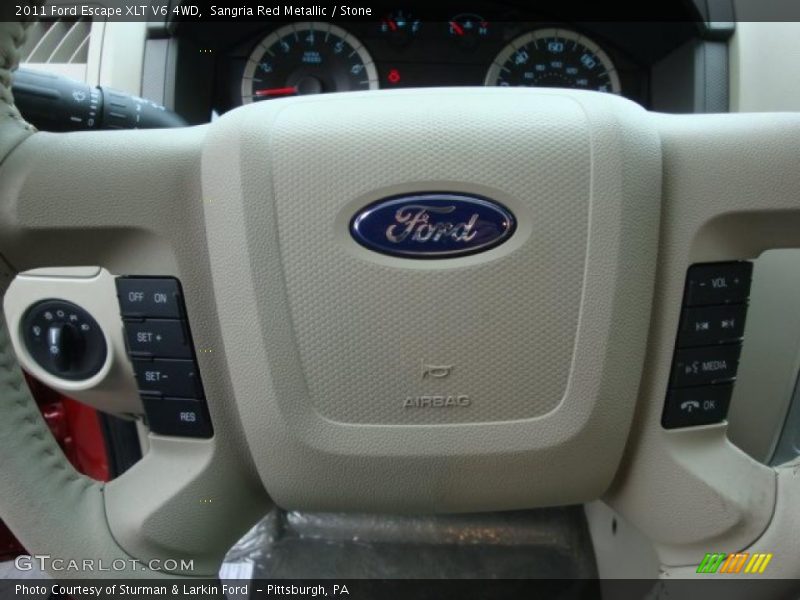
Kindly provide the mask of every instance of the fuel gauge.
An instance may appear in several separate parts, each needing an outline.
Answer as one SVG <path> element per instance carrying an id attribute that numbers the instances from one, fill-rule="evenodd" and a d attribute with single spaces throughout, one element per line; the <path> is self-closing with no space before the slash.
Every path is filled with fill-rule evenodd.
<path id="1" fill-rule="evenodd" d="M 460 45 L 464 48 L 471 49 L 477 47 L 481 41 L 489 36 L 489 22 L 479 15 L 472 13 L 461 13 L 450 19 L 447 24 L 448 28 L 448 35 Z"/>
<path id="2" fill-rule="evenodd" d="M 393 11 L 381 19 L 380 24 L 380 32 L 394 44 L 400 46 L 407 44 L 418 34 L 422 24 L 420 20 L 415 18 L 410 12 L 399 9 Z"/>

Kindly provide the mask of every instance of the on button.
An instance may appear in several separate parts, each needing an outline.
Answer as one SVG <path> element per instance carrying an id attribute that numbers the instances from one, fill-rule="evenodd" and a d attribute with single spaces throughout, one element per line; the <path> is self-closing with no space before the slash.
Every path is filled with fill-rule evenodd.
<path id="1" fill-rule="evenodd" d="M 179 285 L 176 279 L 167 277 L 161 278 L 117 277 L 116 284 L 122 317 L 138 317 L 181 318 L 181 299 Z"/>

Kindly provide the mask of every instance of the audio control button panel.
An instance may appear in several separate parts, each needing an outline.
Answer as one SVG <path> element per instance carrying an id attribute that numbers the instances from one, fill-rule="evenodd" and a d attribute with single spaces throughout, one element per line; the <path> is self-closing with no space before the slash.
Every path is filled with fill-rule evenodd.
<path id="1" fill-rule="evenodd" d="M 747 310 L 752 274 L 752 263 L 743 261 L 699 264 L 690 267 L 687 274 L 684 301 L 672 365 L 669 387 L 662 416 L 662 427 L 669 429 L 713 424 L 725 421 L 737 373 Z"/>
<path id="2" fill-rule="evenodd" d="M 179 280 L 172 277 L 128 277 L 116 278 L 117 294 L 124 325 L 127 351 L 133 365 L 138 388 L 150 429 L 153 433 L 170 436 L 208 438 L 214 435 L 206 404 L 204 391 L 193 347 L 190 329 Z"/>

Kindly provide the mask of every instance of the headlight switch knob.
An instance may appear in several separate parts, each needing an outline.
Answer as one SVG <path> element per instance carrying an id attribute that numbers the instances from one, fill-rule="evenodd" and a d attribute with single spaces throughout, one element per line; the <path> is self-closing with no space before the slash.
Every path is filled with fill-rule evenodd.
<path id="1" fill-rule="evenodd" d="M 84 309 L 66 300 L 52 299 L 39 302 L 28 309 L 22 321 L 22 334 L 27 350 L 38 365 L 47 372 L 59 378 L 76 381 L 89 379 L 101 370 L 107 359 L 107 347 L 104 334 L 95 319 Z"/>

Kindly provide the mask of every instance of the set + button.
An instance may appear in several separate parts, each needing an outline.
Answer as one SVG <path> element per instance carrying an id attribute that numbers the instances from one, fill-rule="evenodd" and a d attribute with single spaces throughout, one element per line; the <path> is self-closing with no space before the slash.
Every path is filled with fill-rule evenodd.
<path id="1" fill-rule="evenodd" d="M 192 351 L 184 322 L 179 320 L 151 319 L 143 319 L 139 320 L 125 320 L 125 327 L 126 337 L 129 351 L 132 357 L 155 357 L 192 359 Z"/>

